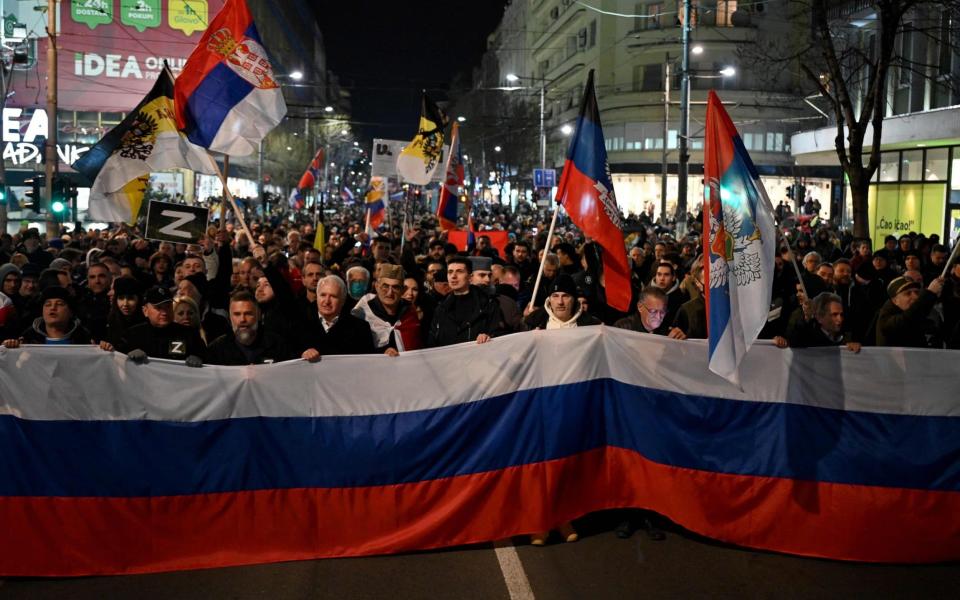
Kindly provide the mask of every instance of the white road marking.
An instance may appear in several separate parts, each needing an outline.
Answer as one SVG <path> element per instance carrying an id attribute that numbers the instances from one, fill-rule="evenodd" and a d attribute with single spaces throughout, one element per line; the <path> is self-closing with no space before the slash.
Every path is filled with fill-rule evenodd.
<path id="1" fill-rule="evenodd" d="M 516 549 L 510 541 L 497 541 L 495 545 L 495 551 L 511 600 L 534 600 L 535 597 Z"/>

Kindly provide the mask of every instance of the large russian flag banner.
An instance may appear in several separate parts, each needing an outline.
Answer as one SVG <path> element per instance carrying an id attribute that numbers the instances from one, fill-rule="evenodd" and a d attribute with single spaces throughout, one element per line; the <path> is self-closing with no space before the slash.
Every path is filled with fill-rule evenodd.
<path id="1" fill-rule="evenodd" d="M 766 323 L 771 301 L 777 239 L 773 209 L 759 175 L 733 123 L 715 92 L 711 90 L 708 95 L 705 135 L 704 158 L 703 257 L 704 292 L 708 318 L 709 351 L 709 369 L 735 383 L 739 381 L 738 365 Z"/>
<path id="2" fill-rule="evenodd" d="M 249 155 L 258 149 L 258 144 L 286 115 L 286 107 L 280 87 L 274 78 L 273 69 L 245 0 L 228 0 L 213 19 L 175 82 L 175 108 L 178 127 L 187 134 L 188 140 L 210 150 L 233 156 Z"/>
<path id="3" fill-rule="evenodd" d="M 756 343 L 742 360 L 743 390 L 705 369 L 708 345 L 599 326 L 509 335 L 483 345 L 471 344 L 385 356 L 330 356 L 315 364 L 298 361 L 265 366 L 189 368 L 158 359 L 141 366 L 93 347 L 25 347 L 0 353 L 0 576 L 68 576 L 150 572 L 327 557 L 383 554 L 469 544 L 543 530 L 590 512 L 619 506 L 654 509 L 693 532 L 743 546 L 834 559 L 917 563 L 960 559 L 960 398 L 957 394 L 954 352 L 866 347 L 859 355 L 832 348 L 790 351 Z"/>
<path id="4" fill-rule="evenodd" d="M 631 279 L 622 232 L 621 218 L 614 191 L 608 162 L 594 85 L 594 71 L 590 70 L 575 131 L 570 144 L 558 187 L 557 202 L 562 204 L 573 222 L 587 236 L 598 242 L 603 249 L 602 261 L 604 270 L 606 300 L 608 305 L 623 312 L 630 312 L 632 295 Z"/>

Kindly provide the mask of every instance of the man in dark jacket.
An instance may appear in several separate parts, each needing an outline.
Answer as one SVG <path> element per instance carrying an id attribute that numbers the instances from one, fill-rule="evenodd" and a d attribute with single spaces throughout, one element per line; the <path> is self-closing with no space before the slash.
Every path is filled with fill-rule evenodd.
<path id="1" fill-rule="evenodd" d="M 229 305 L 230 323 L 232 330 L 213 341 L 207 350 L 207 362 L 211 364 L 224 365 L 240 365 L 265 364 L 290 360 L 297 358 L 296 351 L 287 344 L 284 339 L 273 333 L 265 330 L 259 326 L 260 310 L 255 297 L 247 291 L 240 291 L 231 296 Z"/>
<path id="2" fill-rule="evenodd" d="M 94 340 L 99 341 L 106 339 L 107 322 L 110 311 L 110 301 L 108 293 L 112 283 L 112 276 L 107 266 L 101 263 L 94 263 L 87 268 L 87 288 L 81 292 L 78 304 L 78 315 L 82 321 L 89 329 Z"/>
<path id="3" fill-rule="evenodd" d="M 667 297 L 664 291 L 656 286 L 651 285 L 646 287 L 641 291 L 637 305 L 637 312 L 616 322 L 614 327 L 640 332 L 668 336 L 675 339 L 686 339 L 686 335 L 679 328 L 673 327 L 665 320 L 667 313 Z"/>
<path id="4" fill-rule="evenodd" d="M 322 355 L 367 354 L 374 352 L 371 329 L 367 322 L 343 310 L 347 296 L 346 284 L 339 276 L 331 275 L 320 279 L 316 287 L 315 317 L 310 336 L 309 343 Z"/>
<path id="5" fill-rule="evenodd" d="M 202 366 L 206 348 L 197 329 L 193 329 L 173 322 L 172 313 L 172 297 L 166 287 L 156 286 L 151 288 L 145 293 L 143 311 L 148 321 L 130 328 L 126 333 L 119 350 L 126 353 L 129 359 L 138 363 L 145 362 L 148 357 L 185 360 L 186 365 L 193 367 Z"/>
<path id="6" fill-rule="evenodd" d="M 904 277 L 898 277 L 888 285 L 887 292 L 891 300 L 882 307 L 878 316 L 876 330 L 876 346 L 892 346 L 922 348 L 929 347 L 927 336 L 927 317 L 935 304 L 944 287 L 944 279 L 940 277 L 934 278 L 924 291 L 919 284 Z"/>
<path id="7" fill-rule="evenodd" d="M 473 341 L 484 343 L 505 332 L 505 323 L 499 303 L 495 297 L 469 283 L 472 266 L 467 257 L 454 255 L 447 261 L 447 278 L 451 292 L 437 307 L 431 323 L 427 343 L 428 347 L 435 347 Z"/>
<path id="8" fill-rule="evenodd" d="M 72 306 L 74 301 L 68 290 L 59 286 L 49 286 L 41 294 L 42 311 L 41 317 L 37 318 L 31 326 L 23 332 L 19 338 L 4 340 L 3 345 L 8 348 L 15 348 L 23 344 L 44 344 L 79 345 L 91 343 L 90 334 L 75 316 Z"/>
<path id="9" fill-rule="evenodd" d="M 861 344 L 848 340 L 848 334 L 845 334 L 843 305 L 841 297 L 831 292 L 824 292 L 817 295 L 810 303 L 809 311 L 811 318 L 805 319 L 795 327 L 788 338 L 789 346 L 796 348 L 825 347 L 846 345 L 847 349 L 855 353 L 860 352 Z"/>

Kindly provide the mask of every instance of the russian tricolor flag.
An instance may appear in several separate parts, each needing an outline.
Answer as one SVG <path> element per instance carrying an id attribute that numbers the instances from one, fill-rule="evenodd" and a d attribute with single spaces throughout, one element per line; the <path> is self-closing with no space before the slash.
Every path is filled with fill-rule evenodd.
<path id="1" fill-rule="evenodd" d="M 743 360 L 744 389 L 706 371 L 707 344 L 598 326 L 509 335 L 490 342 L 403 353 L 400 357 L 327 356 L 317 365 L 298 361 L 265 366 L 191 368 L 155 359 L 141 366 L 93 347 L 30 347 L 0 351 L 0 576 L 74 576 L 164 571 L 316 558 L 405 552 L 483 542 L 547 529 L 590 512 L 617 507 L 648 508 L 700 535 L 755 548 L 842 560 L 904 562 L 960 560 L 960 397 L 956 392 L 956 358 L 951 352 L 879 348 L 855 354 L 834 348 L 791 351 L 757 343 Z"/>
<path id="2" fill-rule="evenodd" d="M 705 301 L 707 307 L 710 356 L 708 369 L 736 383 L 739 379 L 737 366 L 766 323 L 771 301 L 775 251 L 777 243 L 773 209 L 757 171 L 733 123 L 716 94 L 710 90 L 706 118 L 704 158 L 703 263 Z"/>
<path id="3" fill-rule="evenodd" d="M 212 21 L 178 77 L 175 86 L 175 108 L 178 126 L 193 143 L 227 155 L 238 156 L 251 154 L 258 149 L 258 143 L 285 117 L 286 108 L 281 89 L 274 77 L 272 67 L 245 0 L 228 0 Z"/>
<path id="4" fill-rule="evenodd" d="M 604 268 L 606 301 L 608 305 L 623 312 L 629 312 L 632 296 L 631 279 L 622 232 L 621 218 L 612 183 L 594 86 L 594 71 L 590 70 L 574 135 L 570 144 L 557 192 L 557 202 L 563 205 L 571 219 L 586 235 L 599 243 L 604 250 L 602 258 Z"/>

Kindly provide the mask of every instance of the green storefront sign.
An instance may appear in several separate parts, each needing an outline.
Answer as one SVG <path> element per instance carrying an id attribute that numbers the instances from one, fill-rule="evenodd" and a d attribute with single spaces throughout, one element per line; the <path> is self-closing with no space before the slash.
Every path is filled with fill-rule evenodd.
<path id="1" fill-rule="evenodd" d="M 75 22 L 87 25 L 91 30 L 100 25 L 112 23 L 114 17 L 113 0 L 73 0 L 71 3 L 71 17 Z"/>
<path id="2" fill-rule="evenodd" d="M 162 17 L 161 4 L 161 0 L 120 0 L 121 20 L 121 24 L 132 26 L 142 33 L 145 29 L 158 27 L 161 23 Z"/>

